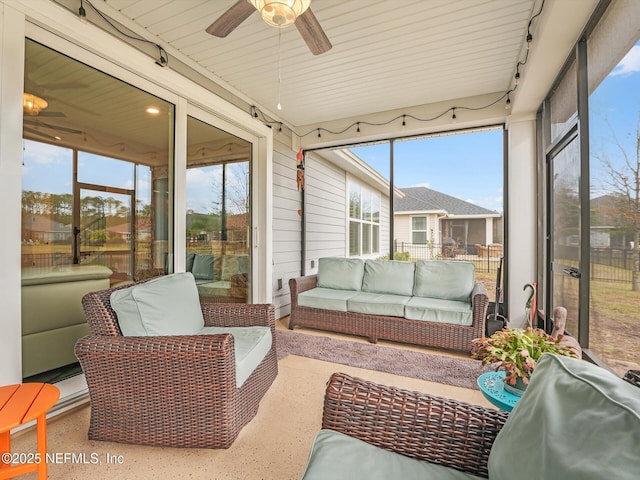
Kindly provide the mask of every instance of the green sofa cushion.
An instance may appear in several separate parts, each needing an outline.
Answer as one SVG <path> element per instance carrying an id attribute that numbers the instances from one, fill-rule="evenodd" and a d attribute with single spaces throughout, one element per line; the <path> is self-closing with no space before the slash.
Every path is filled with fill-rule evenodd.
<path id="1" fill-rule="evenodd" d="M 205 326 L 195 281 L 193 276 L 190 272 L 167 275 L 127 288 L 111 292 L 110 303 L 116 314 L 120 328 L 124 336 L 185 335 L 195 335 Z"/>
<path id="2" fill-rule="evenodd" d="M 628 480 L 640 478 L 640 390 L 609 372 L 588 362 L 545 353 L 537 365 L 525 394 L 509 416 L 493 445 L 489 459 L 489 477 L 493 480 L 513 479 L 515 471 L 518 478 L 534 479 L 595 480 L 607 479 Z"/>
<path id="3" fill-rule="evenodd" d="M 356 258 L 328 257 L 319 259 L 317 278 L 317 287 L 341 290 L 360 291 L 362 288 L 362 280 L 364 269 L 364 264 L 363 260 Z"/>
<path id="4" fill-rule="evenodd" d="M 358 294 L 358 291 L 348 290 L 337 290 L 318 287 L 313 289 L 303 292 L 298 295 L 298 304 L 301 306 L 340 311 L 347 311 L 347 303 L 348 299 Z"/>
<path id="5" fill-rule="evenodd" d="M 367 260 L 365 263 L 362 290 L 366 292 L 410 296 L 413 294 L 414 284 L 414 276 L 415 266 L 414 262 L 375 260 Z"/>
<path id="6" fill-rule="evenodd" d="M 221 278 L 222 281 L 230 281 L 232 276 L 238 274 L 247 274 L 249 270 L 248 259 L 248 255 L 244 254 L 239 254 L 237 255 L 225 255 L 222 257 Z"/>
<path id="7" fill-rule="evenodd" d="M 473 321 L 473 311 L 470 303 L 466 301 L 445 300 L 436 298 L 412 297 L 405 306 L 405 318 L 412 320 L 420 320 L 466 326 L 472 325 Z"/>
<path id="8" fill-rule="evenodd" d="M 447 300 L 464 301 L 469 302 L 471 293 L 474 287 L 475 277 L 475 268 L 474 264 L 467 262 L 459 262 L 435 260 L 435 261 L 424 260 L 416 262 L 415 267 L 415 283 L 413 291 L 413 295 L 421 297 L 436 298 Z"/>
<path id="9" fill-rule="evenodd" d="M 196 280 L 214 280 L 214 256 L 211 254 L 197 254 L 193 260 L 191 272 Z"/>
<path id="10" fill-rule="evenodd" d="M 199 280 L 201 281 L 196 281 L 197 287 L 199 294 L 203 297 L 219 297 L 230 296 L 231 282 L 227 281 L 222 281 L 210 282 Z"/>
<path id="11" fill-rule="evenodd" d="M 344 434 L 331 430 L 323 429 L 316 435 L 302 480 L 426 480 L 430 479 L 445 480 L 476 480 L 480 478 L 451 468 L 414 459 L 382 449 Z"/>
<path id="12" fill-rule="evenodd" d="M 236 383 L 237 389 L 241 387 L 255 369 L 262 361 L 270 350 L 272 345 L 272 336 L 270 328 L 265 326 L 252 326 L 248 327 L 203 327 L 198 334 L 208 335 L 230 333 L 234 338 L 234 351 L 236 371 Z"/>
<path id="13" fill-rule="evenodd" d="M 363 292 L 352 297 L 347 300 L 347 311 L 356 312 L 367 314 L 401 317 L 404 316 L 405 305 L 410 299 L 410 297 L 397 295 L 370 293 Z"/>
<path id="14" fill-rule="evenodd" d="M 107 267 L 100 265 L 63 265 L 54 267 L 29 267 L 22 269 L 21 280 L 21 285 L 24 286 L 50 284 L 72 282 L 79 282 L 93 280 L 99 280 L 109 278 L 113 272 Z"/>
<path id="15" fill-rule="evenodd" d="M 192 272 L 193 268 L 194 261 L 197 255 L 196 253 L 187 253 L 186 256 L 186 271 L 188 272 Z"/>

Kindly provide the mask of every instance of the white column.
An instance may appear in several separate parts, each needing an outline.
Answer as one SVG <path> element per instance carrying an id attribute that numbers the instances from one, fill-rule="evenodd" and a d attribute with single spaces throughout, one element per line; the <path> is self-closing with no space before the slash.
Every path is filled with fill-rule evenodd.
<path id="1" fill-rule="evenodd" d="M 508 163 L 508 254 L 509 275 L 508 284 L 509 319 L 511 328 L 526 326 L 525 305 L 529 294 L 523 290 L 523 286 L 536 280 L 536 159 L 536 138 L 535 115 L 525 117 L 511 118 L 508 124 L 509 156 Z"/>
<path id="2" fill-rule="evenodd" d="M 490 217 L 486 219 L 486 237 L 485 242 L 487 246 L 493 243 L 493 224 L 494 218 Z"/>
<path id="3" fill-rule="evenodd" d="M 0 223 L 2 230 L 0 237 L 0 300 L 2 310 L 0 317 L 0 385 L 19 383 L 22 377 L 21 340 L 21 200 L 22 138 L 22 103 L 24 60 L 24 15 L 0 2 L 0 206 Z"/>

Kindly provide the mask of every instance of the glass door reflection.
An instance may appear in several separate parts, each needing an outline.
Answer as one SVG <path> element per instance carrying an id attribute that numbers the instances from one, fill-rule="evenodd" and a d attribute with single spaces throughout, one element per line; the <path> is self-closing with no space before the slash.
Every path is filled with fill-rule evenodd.
<path id="1" fill-rule="evenodd" d="M 186 269 L 194 275 L 202 301 L 247 303 L 251 301 L 251 215 L 250 172 L 251 144 L 228 133 L 192 117 L 188 117 L 187 125 L 188 139 L 187 158 Z"/>

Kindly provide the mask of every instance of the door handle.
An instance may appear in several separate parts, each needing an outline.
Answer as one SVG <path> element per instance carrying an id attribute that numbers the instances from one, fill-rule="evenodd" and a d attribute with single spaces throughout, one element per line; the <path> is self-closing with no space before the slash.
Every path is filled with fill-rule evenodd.
<path id="1" fill-rule="evenodd" d="M 575 268 L 571 267 L 567 267 L 563 269 L 563 273 L 564 273 L 572 277 L 577 279 L 581 278 L 581 274 L 579 270 Z"/>

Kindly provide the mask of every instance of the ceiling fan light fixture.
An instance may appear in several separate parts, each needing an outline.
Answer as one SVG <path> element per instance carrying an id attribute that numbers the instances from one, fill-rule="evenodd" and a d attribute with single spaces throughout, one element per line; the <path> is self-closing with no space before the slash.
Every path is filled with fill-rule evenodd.
<path id="1" fill-rule="evenodd" d="M 47 108 L 48 102 L 42 98 L 36 95 L 24 92 L 23 95 L 23 112 L 28 115 L 32 115 L 34 116 L 39 114 L 41 110 Z"/>
<path id="2" fill-rule="evenodd" d="M 292 25 L 296 21 L 297 17 L 304 13 L 309 7 L 311 0 L 248 0 L 260 13 L 264 21 L 268 24 L 275 27 L 282 28 Z"/>

